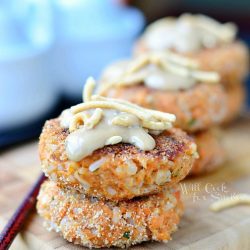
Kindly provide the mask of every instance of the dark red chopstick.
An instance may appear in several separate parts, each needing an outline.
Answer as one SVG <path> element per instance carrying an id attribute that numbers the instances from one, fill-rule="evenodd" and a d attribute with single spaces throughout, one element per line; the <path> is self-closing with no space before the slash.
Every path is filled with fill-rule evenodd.
<path id="1" fill-rule="evenodd" d="M 45 178 L 44 174 L 41 174 L 36 182 L 27 195 L 13 215 L 3 230 L 0 235 L 0 250 L 4 250 L 9 249 L 9 248 L 15 237 L 20 231 L 23 225 L 29 214 L 32 210 L 33 209 L 35 204 L 36 204 L 36 198 L 38 194 L 41 185 Z"/>

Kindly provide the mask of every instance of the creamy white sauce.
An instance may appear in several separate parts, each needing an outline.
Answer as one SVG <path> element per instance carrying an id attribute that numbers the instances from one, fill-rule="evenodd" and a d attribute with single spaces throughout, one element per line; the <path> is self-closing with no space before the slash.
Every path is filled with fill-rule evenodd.
<path id="1" fill-rule="evenodd" d="M 221 44 L 228 43 L 234 40 L 236 35 L 236 26 L 230 23 L 225 24 L 221 24 L 213 19 L 206 16 L 200 15 L 191 15 L 185 14 L 177 18 L 165 18 L 158 21 L 149 26 L 145 33 L 143 37 L 143 41 L 147 47 L 153 50 L 173 49 L 177 51 L 182 53 L 195 52 L 199 51 L 204 48 L 212 48 L 217 46 Z"/>
<path id="2" fill-rule="evenodd" d="M 110 138 L 118 136 L 122 138 L 122 142 L 131 144 L 142 150 L 152 150 L 155 146 L 155 142 L 152 136 L 142 127 L 138 118 L 132 114 L 124 113 L 114 110 L 108 110 L 104 110 L 104 115 L 102 119 L 94 128 L 90 129 L 83 126 L 68 135 L 66 139 L 66 152 L 70 160 L 79 161 L 85 157 L 92 154 L 96 149 L 103 148 L 107 143 L 114 144 L 114 140 L 110 140 Z M 124 126 L 119 126 L 111 124 L 113 118 L 121 115 L 125 119 L 130 120 L 132 125 L 128 127 Z M 71 110 L 67 110 L 60 118 L 61 125 L 70 125 L 71 115 L 67 114 Z"/>
<path id="3" fill-rule="evenodd" d="M 135 72 L 130 75 L 131 83 L 135 79 L 135 83 L 137 83 L 137 79 L 142 79 L 142 82 L 148 87 L 153 89 L 164 90 L 171 90 L 169 91 L 177 90 L 186 89 L 190 88 L 196 84 L 196 80 L 190 77 L 186 77 L 171 73 L 167 72 L 156 65 L 150 64 Z M 124 62 L 119 62 L 112 65 L 108 67 L 106 71 L 104 71 L 103 75 L 102 80 L 107 81 L 118 81 L 123 75 L 127 68 L 129 61 L 122 61 Z"/>
<path id="4" fill-rule="evenodd" d="M 197 82 L 193 79 L 184 77 L 170 73 L 159 72 L 155 72 L 155 73 L 150 74 L 145 78 L 144 83 L 148 87 L 160 90 L 172 90 L 187 89 L 195 85 L 196 83 Z"/>
<path id="5" fill-rule="evenodd" d="M 72 111 L 71 113 L 70 109 L 68 109 L 64 110 L 61 114 L 59 120 L 60 118 L 60 126 L 64 128 L 69 128 L 70 122 L 72 120 L 73 116 Z"/>

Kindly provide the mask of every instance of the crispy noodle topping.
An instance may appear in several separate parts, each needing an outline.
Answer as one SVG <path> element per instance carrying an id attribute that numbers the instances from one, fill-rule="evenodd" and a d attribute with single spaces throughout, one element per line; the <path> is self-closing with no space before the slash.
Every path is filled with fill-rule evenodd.
<path id="1" fill-rule="evenodd" d="M 225 198 L 215 202 L 210 206 L 210 210 L 215 211 L 215 212 L 220 211 L 227 208 L 241 204 L 249 204 L 250 206 L 250 194 L 246 194 L 242 193 L 234 196 Z"/>
<path id="2" fill-rule="evenodd" d="M 213 84 L 219 82 L 220 78 L 219 74 L 215 72 L 208 72 L 199 70 L 199 66 L 198 62 L 192 59 L 169 52 L 162 53 L 156 52 L 149 52 L 141 55 L 128 61 L 122 61 L 110 66 L 104 71 L 99 90 L 100 95 L 106 92 L 105 91 L 113 86 L 129 86 L 143 83 L 147 86 L 152 88 L 164 90 L 170 90 L 187 89 L 200 82 Z"/>
<path id="3" fill-rule="evenodd" d="M 83 94 L 83 98 L 85 102 L 72 107 L 68 110 L 63 111 L 60 117 L 60 123 L 62 127 L 68 128 L 70 133 L 66 140 L 66 151 L 70 159 L 77 161 L 88 155 L 92 154 L 93 151 L 106 145 L 111 145 L 123 142 L 132 144 L 142 150 L 152 150 L 155 146 L 155 142 L 153 138 L 150 134 L 158 134 L 165 130 L 172 128 L 172 124 L 176 119 L 175 115 L 158 111 L 143 108 L 129 102 L 121 100 L 108 98 L 97 95 L 93 95 L 93 91 L 95 87 L 95 83 L 94 79 L 90 77 L 86 82 Z"/>
<path id="4" fill-rule="evenodd" d="M 171 128 L 173 123 L 176 119 L 175 115 L 154 110 L 143 108 L 139 106 L 123 100 L 116 99 L 103 97 L 99 95 L 92 95 L 95 84 L 94 78 L 88 78 L 85 86 L 84 91 L 83 97 L 85 102 L 72 107 L 71 110 L 74 115 L 72 122 L 72 124 L 79 123 L 79 117 L 81 117 L 80 123 L 86 126 L 88 125 L 93 127 L 99 123 L 101 119 L 103 110 L 101 109 L 111 109 L 130 114 L 136 116 L 141 122 L 141 126 L 144 128 L 154 130 L 165 130 Z M 124 118 L 121 116 L 116 116 L 112 121 L 112 125 L 129 126 L 133 125 L 129 120 Z M 95 109 L 93 115 L 88 119 L 86 119 L 86 115 L 80 112 L 88 110 L 90 109 Z M 75 130 L 75 127 L 70 126 L 70 131 Z"/>
<path id="5" fill-rule="evenodd" d="M 142 38 L 143 43 L 151 50 L 159 50 L 172 49 L 178 52 L 183 53 L 191 53 L 199 51 L 205 48 L 213 48 L 225 44 L 231 43 L 235 39 L 237 31 L 236 25 L 232 23 L 227 23 L 223 24 L 205 15 L 200 15 L 184 14 L 177 18 L 173 17 L 167 17 L 159 20 L 150 25 L 146 30 Z"/>

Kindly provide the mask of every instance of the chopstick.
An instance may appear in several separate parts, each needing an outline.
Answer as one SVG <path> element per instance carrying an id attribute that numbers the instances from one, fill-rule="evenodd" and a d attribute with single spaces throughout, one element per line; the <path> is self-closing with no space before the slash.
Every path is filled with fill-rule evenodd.
<path id="1" fill-rule="evenodd" d="M 23 226 L 25 221 L 28 217 L 29 213 L 31 212 L 33 208 L 36 203 L 36 198 L 38 194 L 41 185 L 45 178 L 44 174 L 41 174 L 25 198 L 15 212 L 4 228 L 0 235 L 0 250 L 8 250 L 15 237 L 20 231 Z"/>

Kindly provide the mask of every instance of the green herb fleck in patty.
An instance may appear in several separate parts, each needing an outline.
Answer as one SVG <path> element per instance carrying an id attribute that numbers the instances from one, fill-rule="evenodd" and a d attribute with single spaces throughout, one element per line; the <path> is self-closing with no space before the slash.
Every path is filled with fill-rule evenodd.
<path id="1" fill-rule="evenodd" d="M 129 239 L 130 237 L 130 233 L 131 232 L 127 231 L 123 234 L 123 237 Z"/>

